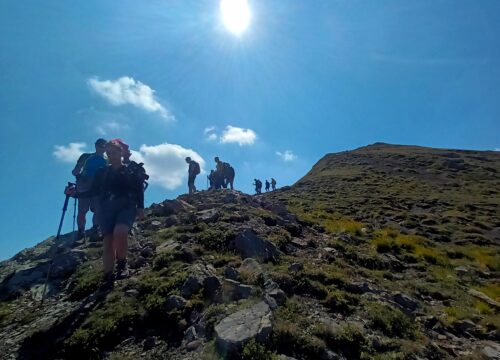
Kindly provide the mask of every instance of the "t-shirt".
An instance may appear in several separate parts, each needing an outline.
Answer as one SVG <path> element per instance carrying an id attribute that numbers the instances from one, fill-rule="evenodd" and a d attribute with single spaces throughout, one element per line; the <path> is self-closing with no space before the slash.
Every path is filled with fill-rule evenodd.
<path id="1" fill-rule="evenodd" d="M 81 175 L 88 178 L 93 178 L 95 175 L 98 169 L 105 167 L 107 164 L 107 159 L 103 156 L 105 155 L 96 154 L 92 154 L 94 155 L 89 156 L 85 162 Z"/>

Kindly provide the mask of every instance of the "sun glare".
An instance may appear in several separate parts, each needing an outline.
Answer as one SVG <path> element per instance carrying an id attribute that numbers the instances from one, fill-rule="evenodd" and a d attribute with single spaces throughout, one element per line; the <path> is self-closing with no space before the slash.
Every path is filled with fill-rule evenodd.
<path id="1" fill-rule="evenodd" d="M 248 5 L 247 0 L 220 0 L 220 10 L 223 22 L 226 28 L 235 35 L 239 35 L 243 33 L 247 28 L 250 22 L 250 10 Z"/>

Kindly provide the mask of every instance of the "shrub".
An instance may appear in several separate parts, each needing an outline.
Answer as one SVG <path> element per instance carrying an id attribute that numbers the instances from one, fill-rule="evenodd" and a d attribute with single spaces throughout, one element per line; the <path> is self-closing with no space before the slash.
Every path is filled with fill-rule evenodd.
<path id="1" fill-rule="evenodd" d="M 207 229 L 197 235 L 196 240 L 198 244 L 209 250 L 220 251 L 226 251 L 231 240 L 233 240 L 235 236 L 234 232 L 228 230 L 228 231 L 223 230 L 219 229 Z"/>
<path id="2" fill-rule="evenodd" d="M 345 291 L 335 290 L 336 291 L 329 292 L 326 298 L 323 302 L 323 305 L 333 312 L 337 312 L 343 314 L 349 314 L 353 312 L 355 308 L 359 301 L 359 298 L 355 295 L 344 292 Z"/>
<path id="3" fill-rule="evenodd" d="M 263 345 L 259 343 L 252 339 L 244 346 L 241 355 L 241 360 L 277 360 L 277 356 L 276 353 L 269 350 Z"/>
<path id="4" fill-rule="evenodd" d="M 362 352 L 370 349 L 368 340 L 365 337 L 361 328 L 355 325 L 349 324 L 345 324 L 337 328 L 333 329 L 323 325 L 316 328 L 314 334 L 323 339 L 328 346 L 333 349 L 339 349 L 342 353 L 345 356 L 349 359 L 360 359 Z"/>
<path id="5" fill-rule="evenodd" d="M 397 337 L 411 339 L 415 339 L 417 336 L 417 328 L 414 322 L 408 317 L 400 311 L 385 305 L 378 304 L 374 304 L 368 308 L 369 325 L 373 328 L 380 330 L 386 335 L 392 337 Z"/>

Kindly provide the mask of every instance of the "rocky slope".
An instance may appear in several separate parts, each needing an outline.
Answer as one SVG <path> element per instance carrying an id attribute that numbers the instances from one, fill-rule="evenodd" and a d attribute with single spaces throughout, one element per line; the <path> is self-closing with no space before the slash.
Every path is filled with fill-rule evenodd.
<path id="1" fill-rule="evenodd" d="M 202 192 L 151 206 L 145 219 L 137 224 L 131 237 L 129 261 L 133 276 L 107 287 L 101 280 L 100 242 L 74 242 L 70 233 L 55 242 L 52 237 L 31 249 L 27 249 L 0 265 L 1 300 L 0 305 L 0 357 L 7 359 L 51 358 L 168 359 L 444 359 L 448 358 L 493 359 L 500 357 L 500 284 L 500 154 L 493 152 L 460 151 L 377 144 L 353 151 L 327 155 L 296 185 L 256 197 L 233 191 Z M 53 260 L 47 299 L 41 305 L 40 298 L 50 261 Z"/>

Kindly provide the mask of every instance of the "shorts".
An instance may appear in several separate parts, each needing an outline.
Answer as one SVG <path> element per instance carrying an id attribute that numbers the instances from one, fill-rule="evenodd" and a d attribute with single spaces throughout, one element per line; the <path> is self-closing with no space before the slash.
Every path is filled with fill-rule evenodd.
<path id="1" fill-rule="evenodd" d="M 97 212 L 99 203 L 98 198 L 99 197 L 91 197 L 87 198 L 78 198 L 78 212 L 79 214 L 83 213 L 87 213 L 90 210 L 95 213 Z"/>
<path id="2" fill-rule="evenodd" d="M 103 236 L 105 236 L 113 233 L 115 226 L 119 224 L 128 226 L 130 230 L 136 218 L 137 212 L 136 202 L 128 197 L 118 197 L 120 198 L 106 199 L 100 203 L 100 210 L 98 214 L 98 221 Z"/>

